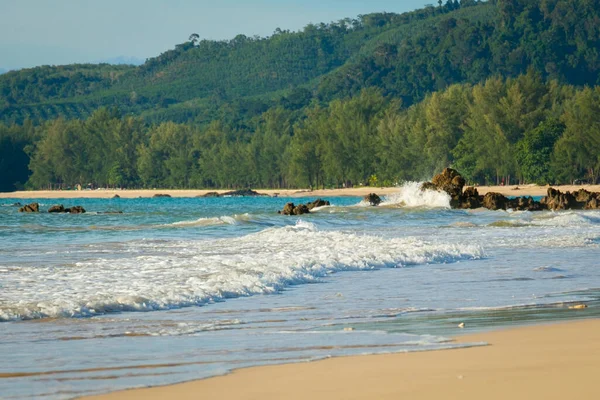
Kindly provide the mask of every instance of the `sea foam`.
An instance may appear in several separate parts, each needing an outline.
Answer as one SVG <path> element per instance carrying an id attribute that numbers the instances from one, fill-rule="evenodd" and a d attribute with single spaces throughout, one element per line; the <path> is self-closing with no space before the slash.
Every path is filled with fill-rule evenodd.
<path id="1" fill-rule="evenodd" d="M 229 298 L 279 292 L 291 285 L 315 282 L 341 271 L 401 267 L 409 265 L 455 262 L 459 260 L 480 258 L 484 255 L 481 247 L 469 244 L 430 242 L 414 238 L 389 238 L 336 231 L 321 231 L 309 222 L 299 220 L 296 225 L 276 228 L 269 228 L 257 233 L 235 238 L 189 241 L 132 241 L 116 249 L 117 254 L 109 258 L 97 258 L 59 267 L 23 266 L 18 271 L 8 268 L 3 272 L 2 293 L 0 300 L 0 321 L 54 317 L 82 317 L 121 311 L 149 311 L 203 305 Z"/>
<path id="2" fill-rule="evenodd" d="M 396 206 L 416 208 L 418 207 L 425 208 L 450 208 L 450 196 L 444 192 L 432 190 L 421 190 L 422 182 L 408 182 L 399 187 L 399 192 L 386 196 L 381 205 L 384 206 Z"/>

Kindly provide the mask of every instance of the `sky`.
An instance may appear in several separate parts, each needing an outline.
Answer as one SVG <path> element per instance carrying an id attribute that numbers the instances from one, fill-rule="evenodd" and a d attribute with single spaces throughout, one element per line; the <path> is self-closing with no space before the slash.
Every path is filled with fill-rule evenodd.
<path id="1" fill-rule="evenodd" d="M 99 62 L 119 57 L 134 58 L 142 60 L 155 56 L 187 40 L 191 33 L 198 33 L 202 39 L 231 39 L 238 34 L 268 36 L 277 28 L 296 31 L 311 23 L 329 22 L 372 12 L 402 12 L 421 8 L 433 0 L 206 0 L 0 0 L 0 69 L 16 69 L 44 65 L 57 65 L 75 63 Z"/>

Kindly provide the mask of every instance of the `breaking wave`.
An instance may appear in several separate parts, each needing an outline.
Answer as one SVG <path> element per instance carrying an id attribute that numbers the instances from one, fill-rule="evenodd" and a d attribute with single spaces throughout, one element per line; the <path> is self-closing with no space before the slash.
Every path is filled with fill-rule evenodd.
<path id="1" fill-rule="evenodd" d="M 341 271 L 401 267 L 411 265 L 453 262 L 484 257 L 482 247 L 468 244 L 430 242 L 414 238 L 388 238 L 333 231 L 320 231 L 313 224 L 300 220 L 293 226 L 266 229 L 258 233 L 236 238 L 190 241 L 138 241 L 127 243 L 117 250 L 116 257 L 87 260 L 67 266 L 7 268 L 3 270 L 2 293 L 0 300 L 0 321 L 56 317 L 61 318 L 84 317 L 113 312 L 162 310 L 191 306 L 200 306 L 229 298 L 279 292 L 291 285 L 315 282 Z M 137 255 L 133 250 L 143 250 L 143 255 Z"/>

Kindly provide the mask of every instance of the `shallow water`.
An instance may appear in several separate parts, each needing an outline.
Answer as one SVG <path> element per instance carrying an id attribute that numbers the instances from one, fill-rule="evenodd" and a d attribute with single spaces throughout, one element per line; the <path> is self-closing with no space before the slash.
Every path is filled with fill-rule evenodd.
<path id="1" fill-rule="evenodd" d="M 534 213 L 449 210 L 447 196 L 432 192 L 420 193 L 414 184 L 399 189 L 398 194 L 389 196 L 381 207 L 367 207 L 357 198 L 327 198 L 334 204 L 302 217 L 283 217 L 276 213 L 287 201 L 302 202 L 314 199 L 257 198 L 198 198 L 38 200 L 43 210 L 56 203 L 85 206 L 87 215 L 20 214 L 10 205 L 22 199 L 5 199 L 0 210 L 0 348 L 0 391 L 2 398 L 65 398 L 123 388 L 171 383 L 220 374 L 244 366 L 313 360 L 332 356 L 435 349 L 458 346 L 445 337 L 461 332 L 542 321 L 591 317 L 599 315 L 600 273 L 596 261 L 600 244 L 600 211 Z M 581 301 L 590 306 L 583 311 L 568 308 Z M 466 330 L 456 328 L 459 322 L 466 322 Z"/>

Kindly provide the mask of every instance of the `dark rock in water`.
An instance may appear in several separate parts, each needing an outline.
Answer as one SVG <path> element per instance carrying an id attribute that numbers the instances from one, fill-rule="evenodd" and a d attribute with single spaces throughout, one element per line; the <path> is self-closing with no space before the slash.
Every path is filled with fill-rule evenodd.
<path id="1" fill-rule="evenodd" d="M 372 206 L 378 206 L 382 201 L 380 197 L 376 194 L 375 193 L 371 193 L 369 194 L 363 198 L 363 201 L 367 202 Z"/>
<path id="2" fill-rule="evenodd" d="M 465 209 L 474 209 L 482 207 L 483 196 L 480 196 L 477 189 L 473 187 L 467 187 L 464 191 L 460 200 L 460 204 L 458 208 Z"/>
<path id="3" fill-rule="evenodd" d="M 293 213 L 295 215 L 300 215 L 309 213 L 310 211 L 307 206 L 303 204 L 300 204 L 294 208 Z"/>
<path id="4" fill-rule="evenodd" d="M 445 168 L 439 175 L 434 176 L 431 183 L 436 186 L 440 190 L 447 192 L 452 198 L 457 198 L 462 195 L 462 191 L 464 186 L 466 182 L 464 178 L 455 170 L 450 168 Z"/>
<path id="5" fill-rule="evenodd" d="M 76 206 L 66 209 L 64 210 L 72 214 L 81 214 L 86 212 L 86 210 L 81 206 Z"/>
<path id="6" fill-rule="evenodd" d="M 536 202 L 533 198 L 529 196 L 530 197 L 518 197 L 514 199 L 509 199 L 506 205 L 507 209 L 511 208 L 510 209 L 522 211 L 540 211 L 544 208 L 540 202 Z"/>
<path id="7" fill-rule="evenodd" d="M 318 199 L 316 200 L 308 203 L 307 206 L 308 209 L 311 210 L 318 207 L 329 206 L 331 202 L 320 199 Z"/>
<path id="8" fill-rule="evenodd" d="M 542 199 L 542 203 L 550 210 L 587 209 L 599 209 L 600 193 L 596 192 L 590 192 L 584 189 L 581 189 L 574 193 L 569 192 L 563 193 L 558 190 L 553 188 L 548 188 L 547 196 Z"/>
<path id="9" fill-rule="evenodd" d="M 120 198 L 121 197 L 117 194 L 116 194 L 111 198 L 116 199 Z"/>
<path id="10" fill-rule="evenodd" d="M 198 197 L 211 198 L 220 197 L 220 194 L 217 192 L 209 192 L 203 195 L 198 196 Z"/>
<path id="11" fill-rule="evenodd" d="M 506 210 L 507 206 L 508 199 L 502 194 L 493 192 L 489 192 L 483 197 L 482 206 L 491 210 Z"/>
<path id="12" fill-rule="evenodd" d="M 98 212 L 98 214 L 105 214 L 109 215 L 116 214 L 123 214 L 123 211 L 106 211 L 102 212 Z"/>
<path id="13" fill-rule="evenodd" d="M 268 195 L 259 193 L 250 189 L 241 189 L 243 190 L 238 190 L 226 192 L 220 195 L 222 196 L 243 197 L 268 197 Z"/>
<path id="14" fill-rule="evenodd" d="M 464 178 L 456 170 L 449 168 L 445 168 L 441 173 L 434 176 L 431 182 L 427 182 L 421 185 L 421 190 L 436 190 L 446 192 L 451 198 L 450 204 L 452 208 L 469 208 L 476 203 L 474 199 L 464 201 L 462 194 L 463 188 L 466 182 Z"/>
<path id="15" fill-rule="evenodd" d="M 22 207 L 22 203 L 18 202 L 11 204 L 12 207 Z"/>
<path id="16" fill-rule="evenodd" d="M 156 194 L 152 197 L 155 198 L 171 198 L 171 195 L 167 194 Z"/>
<path id="17" fill-rule="evenodd" d="M 63 213 L 67 212 L 62 204 L 60 205 L 56 205 L 52 206 L 48 209 L 48 213 Z"/>
<path id="18" fill-rule="evenodd" d="M 24 206 L 19 209 L 19 212 L 31 213 L 35 213 L 39 212 L 39 205 L 36 201 L 36 203 L 32 203 Z"/>
<path id="19" fill-rule="evenodd" d="M 310 213 L 309 207 L 307 205 L 301 204 L 297 205 L 297 206 L 293 203 L 288 203 L 284 206 L 283 210 L 279 212 L 280 214 L 287 215 L 300 215 Z"/>
<path id="20" fill-rule="evenodd" d="M 293 211 L 295 207 L 294 203 L 287 203 L 284 207 L 282 212 L 280 212 L 284 215 L 293 215 Z"/>

